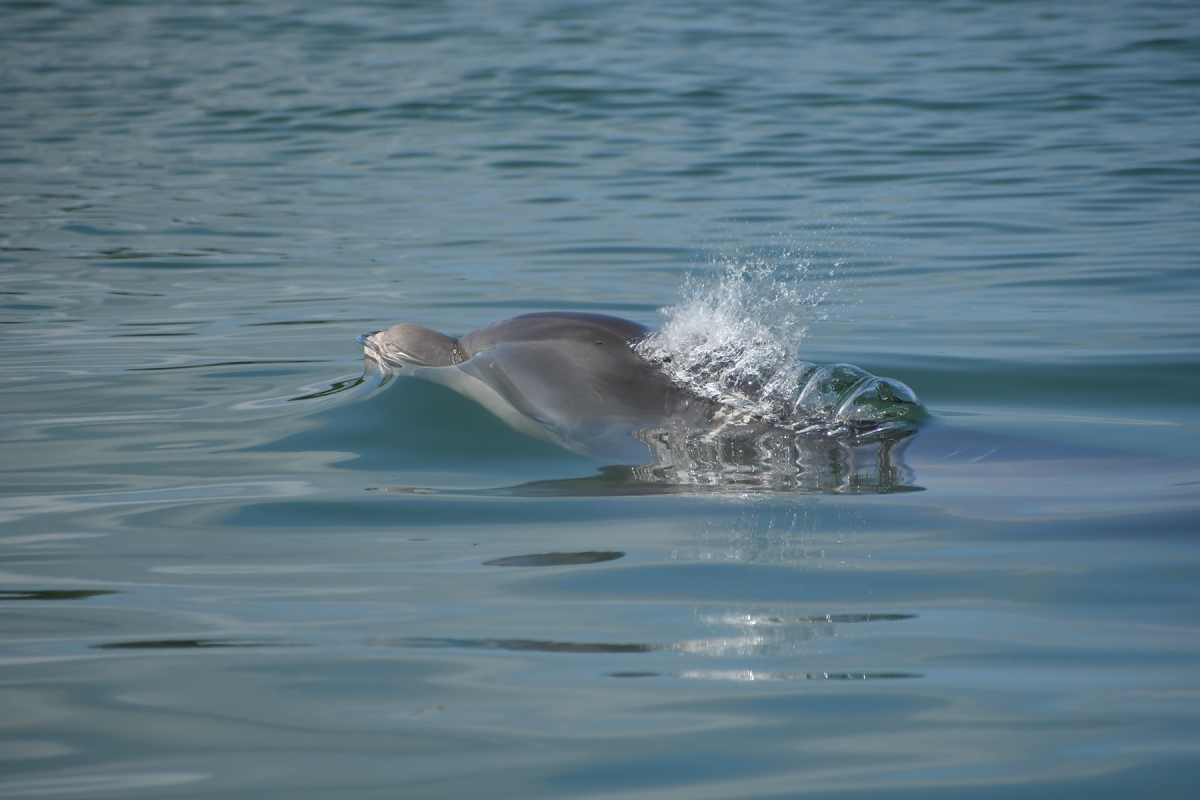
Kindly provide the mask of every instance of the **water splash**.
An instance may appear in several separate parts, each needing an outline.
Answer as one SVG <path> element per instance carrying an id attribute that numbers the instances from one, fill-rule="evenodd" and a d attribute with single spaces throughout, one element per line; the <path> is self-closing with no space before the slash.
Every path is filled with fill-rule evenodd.
<path id="1" fill-rule="evenodd" d="M 785 251 L 771 258 L 759 256 L 728 258 L 718 263 L 715 270 L 691 275 L 685 280 L 680 303 L 661 311 L 661 330 L 634 345 L 640 355 L 665 370 L 676 384 L 696 395 L 723 405 L 731 422 L 761 421 L 798 432 L 861 436 L 910 429 L 925 413 L 913 390 L 893 379 L 879 378 L 849 364 L 818 365 L 803 360 L 797 355 L 810 326 L 827 317 L 825 302 L 838 288 L 837 273 L 840 263 L 818 270 L 807 256 Z"/>

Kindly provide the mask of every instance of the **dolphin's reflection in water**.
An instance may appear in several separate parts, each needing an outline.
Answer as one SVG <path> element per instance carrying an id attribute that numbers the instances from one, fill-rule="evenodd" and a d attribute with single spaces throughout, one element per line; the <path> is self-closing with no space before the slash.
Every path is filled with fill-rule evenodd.
<path id="1" fill-rule="evenodd" d="M 914 471 L 904 462 L 904 452 L 912 435 L 911 431 L 870 439 L 850 439 L 758 427 L 740 426 L 718 434 L 698 433 L 684 425 L 636 431 L 631 435 L 646 446 L 653 456 L 648 463 L 636 466 L 608 466 L 592 476 L 543 480 L 491 489 L 453 490 L 405 486 L 380 487 L 376 490 L 407 494 L 495 494 L 511 496 L 609 496 L 696 493 L 792 492 L 814 494 L 881 494 L 922 491 L 915 483 Z"/>
<path id="2" fill-rule="evenodd" d="M 640 484 L 734 490 L 794 491 L 808 493 L 885 493 L 917 490 L 912 471 L 904 464 L 903 454 L 911 429 L 867 439 L 842 438 L 820 434 L 812 435 L 761 426 L 741 426 L 714 434 L 699 434 L 669 420 L 665 428 L 633 432 L 633 436 L 645 444 L 652 454 L 651 462 L 630 469 L 632 481 Z"/>

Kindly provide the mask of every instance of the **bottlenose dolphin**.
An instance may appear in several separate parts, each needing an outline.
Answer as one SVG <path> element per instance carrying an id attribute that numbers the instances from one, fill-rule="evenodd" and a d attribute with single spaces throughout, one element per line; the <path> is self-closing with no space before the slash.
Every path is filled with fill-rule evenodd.
<path id="1" fill-rule="evenodd" d="M 695 397 L 674 384 L 666 372 L 637 355 L 630 346 L 650 333 L 649 329 L 635 322 L 599 313 L 551 312 L 525 315 L 483 327 L 458 339 L 408 322 L 360 338 L 366 356 L 385 372 L 398 372 L 442 384 L 477 402 L 517 430 L 579 453 L 620 463 L 645 463 L 651 452 L 630 433 L 660 427 L 667 418 L 688 419 L 696 425 L 708 424 L 721 409 L 718 405 Z"/>
<path id="2" fill-rule="evenodd" d="M 789 460 L 791 473 L 805 468 L 798 449 L 811 448 L 811 435 L 802 446 L 794 443 L 804 434 L 851 438 L 898 439 L 910 434 L 921 406 L 907 386 L 843 364 L 821 366 L 803 362 L 793 404 L 777 413 L 754 415 L 738 397 L 703 397 L 668 372 L 668 363 L 653 363 L 635 349 L 652 331 L 636 322 L 596 313 L 548 312 L 520 316 L 484 327 L 459 338 L 406 322 L 359 338 L 367 360 L 385 374 L 404 374 L 442 384 L 481 404 L 515 429 L 585 455 L 616 463 L 669 465 L 673 471 L 708 471 L 708 463 L 726 464 L 741 472 L 748 462 Z"/>
<path id="3" fill-rule="evenodd" d="M 1025 491 L 1034 505 L 1047 499 L 1036 493 L 1040 480 L 1070 475 L 1080 489 L 1079 507 L 1103 508 L 1106 497 L 1135 489 L 1141 492 L 1152 474 L 1173 499 L 1192 484 L 1177 481 L 1178 466 L 1132 454 L 978 432 L 943 423 L 924 426 L 929 415 L 907 386 L 845 364 L 790 363 L 791 388 L 779 405 L 757 403 L 763 413 L 746 415 L 764 395 L 754 387 L 730 386 L 731 398 L 703 394 L 709 387 L 689 383 L 678 362 L 696 363 L 687 352 L 657 358 L 642 355 L 657 341 L 649 328 L 627 320 L 598 314 L 555 312 L 520 316 L 456 338 L 409 323 L 359 337 L 369 367 L 385 375 L 409 375 L 446 386 L 476 401 L 517 430 L 608 463 L 597 476 L 543 481 L 494 489 L 505 494 L 632 494 L 689 491 L 778 491 L 832 493 L 918 492 L 917 476 L 962 499 L 961 512 L 972 516 L 990 504 L 996 513 L 1010 513 L 1011 498 Z M 368 424 L 384 424 L 377 404 Z M 1062 502 L 1057 496 L 1045 512 L 1058 514 Z M 964 480 L 964 469 L 978 477 Z M 1128 474 L 1141 476 L 1130 485 Z"/>

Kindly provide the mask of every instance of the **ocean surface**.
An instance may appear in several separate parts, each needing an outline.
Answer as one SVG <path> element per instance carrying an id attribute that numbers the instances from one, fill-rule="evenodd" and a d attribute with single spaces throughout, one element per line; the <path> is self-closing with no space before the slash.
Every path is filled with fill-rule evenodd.
<path id="1" fill-rule="evenodd" d="M 77 2 L 0 2 L 0 797 L 79 798 L 356 798 L 1193 797 L 1200 774 L 1200 10 L 1191 2 L 437 2 Z M 850 363 L 913 388 L 933 419 L 895 451 L 840 456 L 775 481 L 704 469 L 647 474 L 518 434 L 478 405 L 436 384 L 372 377 L 356 337 L 405 320 L 457 335 L 521 313 L 557 310 L 610 313 L 656 328 L 668 323 L 816 363 Z"/>

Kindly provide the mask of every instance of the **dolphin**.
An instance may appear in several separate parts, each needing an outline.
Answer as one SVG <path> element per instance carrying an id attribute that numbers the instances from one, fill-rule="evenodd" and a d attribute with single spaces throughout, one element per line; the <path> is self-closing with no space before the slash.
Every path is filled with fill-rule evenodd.
<path id="1" fill-rule="evenodd" d="M 634 321 L 607 315 L 575 312 L 548 312 L 523 315 L 484 327 L 458 338 L 410 323 L 397 324 L 384 331 L 359 336 L 366 357 L 384 373 L 406 374 L 441 384 L 479 403 L 513 428 L 581 454 L 617 463 L 638 464 L 650 460 L 650 449 L 631 433 L 660 428 L 667 419 L 683 419 L 700 428 L 710 423 L 721 410 L 720 405 L 697 397 L 676 385 L 662 369 L 639 356 L 631 346 L 652 332 Z"/>
<path id="2" fill-rule="evenodd" d="M 581 454 L 619 464 L 669 464 L 676 470 L 685 464 L 730 463 L 739 471 L 745 458 L 780 462 L 776 440 L 806 435 L 858 440 L 898 439 L 910 434 L 924 409 L 909 388 L 896 381 L 873 376 L 849 364 L 817 365 L 799 361 L 801 379 L 790 407 L 771 414 L 754 413 L 754 398 L 743 395 L 703 396 L 670 373 L 668 360 L 656 363 L 642 356 L 635 347 L 653 332 L 636 322 L 602 314 L 571 312 L 549 312 L 524 315 L 484 327 L 458 338 L 407 322 L 360 337 L 366 359 L 385 376 L 402 373 L 441 384 L 481 404 L 515 429 Z M 790 470 L 809 460 L 796 455 Z"/>
<path id="3" fill-rule="evenodd" d="M 932 421 L 911 390 L 898 381 L 876 377 L 848 364 L 819 365 L 795 361 L 795 384 L 784 406 L 772 406 L 770 415 L 747 416 L 737 400 L 707 397 L 673 374 L 671 363 L 642 357 L 638 345 L 654 332 L 630 320 L 593 313 L 549 312 L 521 316 L 487 326 L 458 338 L 407 322 L 359 337 L 368 366 L 385 376 L 406 375 L 441 384 L 477 402 L 517 430 L 608 463 L 599 476 L 535 482 L 496 490 L 506 493 L 545 495 L 635 494 L 686 491 L 783 491 L 829 493 L 917 492 L 916 470 L 945 490 L 963 492 L 963 513 L 971 515 L 993 500 L 1007 504 L 1022 483 L 1070 473 L 1082 488 L 1095 480 L 1108 489 L 1084 494 L 1083 504 L 1102 503 L 1101 495 L 1125 490 L 1113 477 L 1160 468 L 1144 456 L 976 432 Z M 961 473 L 968 469 L 980 476 L 972 485 L 962 484 Z M 752 387 L 740 399 L 761 400 Z"/>

